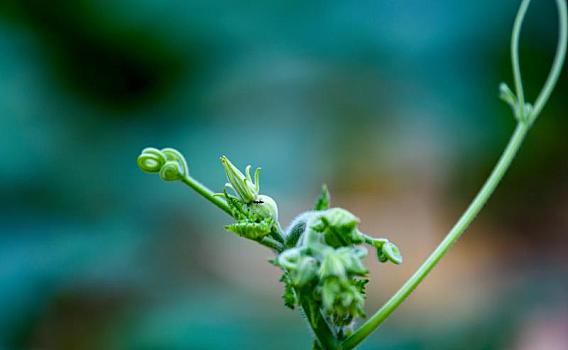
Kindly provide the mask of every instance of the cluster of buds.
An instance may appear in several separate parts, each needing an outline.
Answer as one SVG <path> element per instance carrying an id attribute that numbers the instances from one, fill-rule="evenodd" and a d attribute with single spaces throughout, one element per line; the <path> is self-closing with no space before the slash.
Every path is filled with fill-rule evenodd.
<path id="1" fill-rule="evenodd" d="M 289 249 L 280 254 L 276 262 L 288 275 L 287 281 L 297 294 L 304 294 L 319 304 L 321 309 L 327 314 L 335 325 L 340 326 L 348 325 L 354 317 L 361 317 L 365 315 L 363 310 L 365 298 L 364 287 L 367 281 L 366 276 L 368 271 L 360 260 L 367 255 L 367 250 L 362 247 L 343 247 L 339 248 L 321 247 L 317 250 L 309 247 L 298 247 Z M 295 295 L 296 303 L 298 305 L 301 295 Z"/>
<path id="2" fill-rule="evenodd" d="M 402 263 L 402 258 L 397 247 L 386 239 L 370 237 L 358 230 L 359 219 L 347 210 L 339 208 L 329 208 L 330 196 L 325 185 L 312 211 L 307 211 L 294 220 L 287 230 L 283 231 L 278 222 L 278 209 L 275 201 L 269 196 L 260 194 L 260 168 L 256 168 L 253 179 L 250 164 L 242 173 L 225 155 L 220 158 L 228 181 L 225 185 L 223 193 L 214 193 L 189 176 L 187 161 L 177 150 L 169 148 L 159 149 L 146 147 L 138 157 L 138 165 L 143 171 L 159 174 L 162 179 L 168 181 L 181 180 L 234 218 L 235 222 L 224 227 L 229 231 L 273 249 L 278 254 L 272 262 L 283 270 L 282 281 L 285 287 L 284 296 L 285 304 L 292 308 L 300 305 L 313 328 L 323 323 L 333 328 L 334 335 L 340 339 L 348 336 L 355 318 L 364 316 L 365 289 L 368 271 L 362 260 L 369 252 L 361 244 L 368 244 L 375 248 L 379 262 Z"/>
<path id="3" fill-rule="evenodd" d="M 367 249 L 360 245 L 366 243 L 376 248 L 378 260 L 382 262 L 390 261 L 398 265 L 403 261 L 397 246 L 385 239 L 372 238 L 358 230 L 359 219 L 347 210 L 339 208 L 325 208 L 320 205 L 315 211 L 310 211 L 301 215 L 292 223 L 287 231 L 286 244 L 287 248 L 275 260 L 275 264 L 283 269 L 285 276 L 282 280 L 286 285 L 284 298 L 287 305 L 291 307 L 302 304 L 302 298 L 308 298 L 312 303 L 316 303 L 326 316 L 329 323 L 334 325 L 338 333 L 347 335 L 353 320 L 357 317 L 364 317 L 365 288 L 368 271 L 362 260 L 367 254 Z M 328 199 L 324 202 L 329 206 L 329 194 L 319 197 Z"/>

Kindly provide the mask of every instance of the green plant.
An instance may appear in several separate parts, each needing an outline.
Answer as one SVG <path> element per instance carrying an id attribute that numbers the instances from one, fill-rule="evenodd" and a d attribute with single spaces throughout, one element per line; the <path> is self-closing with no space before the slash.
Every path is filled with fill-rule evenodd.
<path id="1" fill-rule="evenodd" d="M 314 335 L 314 349 L 352 349 L 373 332 L 414 290 L 442 258 L 472 222 L 490 197 L 507 170 L 526 136 L 545 105 L 559 77 L 566 51 L 567 27 L 567 11 L 565 0 L 556 0 L 559 17 L 559 36 L 557 50 L 550 73 L 534 104 L 526 103 L 520 71 L 518 48 L 520 31 L 530 0 L 523 0 L 515 19 L 511 43 L 511 55 L 515 88 L 515 93 L 504 83 L 499 86 L 501 99 L 511 106 L 516 122 L 516 127 L 501 157 L 479 192 L 446 237 L 419 268 L 383 306 L 358 328 L 354 328 L 355 320 L 364 316 L 365 286 L 368 281 L 368 272 L 361 260 L 367 253 L 366 244 L 374 248 L 379 262 L 402 263 L 402 257 L 397 246 L 385 238 L 374 238 L 358 230 L 359 219 L 347 210 L 340 208 L 330 208 L 330 195 L 325 185 L 312 210 L 302 213 L 284 230 L 280 227 L 276 202 L 271 198 L 260 193 L 260 169 L 256 169 L 253 180 L 250 166 L 246 167 L 244 174 L 225 157 L 221 157 L 228 181 L 222 193 L 215 193 L 190 176 L 185 158 L 177 151 L 170 148 L 161 149 L 145 148 L 138 158 L 138 166 L 146 172 L 158 173 L 164 181 L 182 181 L 233 218 L 235 222 L 225 226 L 227 230 L 272 249 L 277 255 L 270 261 L 282 270 L 281 280 L 284 286 L 283 298 L 285 306 L 301 309 Z"/>

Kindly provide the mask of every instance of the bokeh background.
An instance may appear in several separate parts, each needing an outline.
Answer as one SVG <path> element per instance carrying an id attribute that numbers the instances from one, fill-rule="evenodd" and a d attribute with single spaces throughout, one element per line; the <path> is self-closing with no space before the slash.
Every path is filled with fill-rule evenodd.
<path id="1" fill-rule="evenodd" d="M 367 261 L 372 271 L 367 308 L 371 312 L 381 305 L 419 265 L 460 215 L 489 172 L 515 125 L 508 106 L 498 100 L 497 86 L 500 81 L 511 82 L 508 44 L 518 1 L 383 0 L 377 1 L 287 1 L 5 0 L 0 4 L 0 322 L 0 349 L 307 349 L 311 339 L 299 314 L 282 307 L 278 270 L 267 262 L 272 252 L 222 230 L 229 218 L 182 185 L 165 183 L 138 170 L 135 160 L 140 150 L 147 146 L 179 148 L 188 158 L 191 174 L 215 190 L 221 190 L 225 177 L 217 157 L 225 153 L 241 167 L 249 163 L 263 167 L 261 190 L 277 199 L 283 224 L 311 206 L 323 182 L 329 184 L 334 205 L 349 208 L 361 218 L 364 231 L 398 242 L 406 259 L 402 266 L 379 265 L 371 254 Z M 360 349 L 568 349 L 568 331 L 568 76 L 565 69 L 551 100 L 498 191 L 466 235 L 410 299 Z M 522 67 L 528 94 L 534 99 L 549 69 L 556 42 L 557 24 L 553 0 L 532 3 L 522 37 Z"/>

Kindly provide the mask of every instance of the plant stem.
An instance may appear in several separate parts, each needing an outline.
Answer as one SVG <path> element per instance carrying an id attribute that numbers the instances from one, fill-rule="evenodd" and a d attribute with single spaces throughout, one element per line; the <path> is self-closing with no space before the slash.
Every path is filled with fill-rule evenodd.
<path id="1" fill-rule="evenodd" d="M 228 214 L 232 217 L 233 215 L 231 210 L 229 206 L 226 201 L 215 195 L 215 193 L 205 186 L 193 178 L 188 176 L 185 176 L 180 180 L 215 205 Z"/>
<path id="2" fill-rule="evenodd" d="M 523 21 L 530 2 L 530 0 L 523 0 L 518 11 L 514 22 L 511 40 L 510 50 L 512 66 L 513 66 L 513 74 L 515 86 L 515 92 L 518 100 L 517 109 L 515 113 L 518 118 L 523 118 L 525 107 L 524 93 L 520 69 L 519 56 L 518 52 L 520 34 Z"/>
<path id="3" fill-rule="evenodd" d="M 529 129 L 537 118 L 548 99 L 558 79 L 565 59 L 568 33 L 568 21 L 567 8 L 565 0 L 556 0 L 558 10 L 559 30 L 558 42 L 555 57 L 551 70 L 530 114 L 525 117 L 524 95 L 520 70 L 518 49 L 521 26 L 529 4 L 531 0 L 523 0 L 516 17 L 511 40 L 511 54 L 515 84 L 518 101 L 516 113 L 517 126 L 498 162 L 483 186 L 462 216 L 434 251 L 419 268 L 387 302 L 353 334 L 342 343 L 342 349 L 346 350 L 354 348 L 381 324 L 397 307 L 401 305 L 445 255 L 470 225 L 489 199 L 506 172 L 519 149 Z"/>
<path id="4" fill-rule="evenodd" d="M 273 238 L 268 236 L 267 236 L 257 241 L 259 243 L 267 247 L 272 249 L 278 253 L 281 253 L 284 249 L 284 245 Z"/>
<path id="5" fill-rule="evenodd" d="M 558 11 L 558 20 L 559 24 L 558 33 L 558 42 L 556 52 L 551 70 L 545 83 L 534 104 L 532 114 L 529 119 L 531 123 L 534 123 L 551 94 L 561 72 L 566 54 L 568 38 L 568 18 L 566 0 L 556 0 Z"/>
<path id="6" fill-rule="evenodd" d="M 331 329 L 321 313 L 320 309 L 313 303 L 312 299 L 307 297 L 299 290 L 295 288 L 295 292 L 300 299 L 300 307 L 308 322 L 309 327 L 312 331 L 316 341 L 320 344 L 323 349 L 328 350 L 333 350 L 340 349 L 340 345 L 334 333 Z M 278 223 L 277 228 L 278 234 L 285 239 L 286 236 L 281 227 Z M 283 248 L 280 252 L 281 252 L 285 249 Z"/>
<path id="7" fill-rule="evenodd" d="M 304 296 L 296 290 L 300 298 L 300 304 L 310 327 L 312 330 L 316 339 L 323 349 L 328 350 L 334 350 L 339 349 L 339 344 L 335 336 L 329 327 L 318 307 L 312 307 L 313 305 L 311 299 Z"/>
<path id="8" fill-rule="evenodd" d="M 203 197 L 221 209 L 230 216 L 233 217 L 233 214 L 229 206 L 226 201 L 215 195 L 215 193 L 205 186 L 190 176 L 186 176 L 180 180 L 198 193 Z M 283 244 L 274 239 L 270 237 L 265 237 L 257 242 L 279 253 L 284 250 Z M 280 235 L 281 229 L 278 232 Z"/>
<path id="9" fill-rule="evenodd" d="M 392 297 L 388 300 L 384 306 L 380 309 L 352 335 L 343 343 L 343 349 L 351 349 L 355 347 L 373 331 L 405 300 L 442 258 L 464 232 L 487 202 L 507 170 L 521 145 L 530 126 L 526 123 L 519 122 L 506 148 L 489 177 L 473 201 L 458 221 L 445 238 L 434 251 L 420 267 Z"/>

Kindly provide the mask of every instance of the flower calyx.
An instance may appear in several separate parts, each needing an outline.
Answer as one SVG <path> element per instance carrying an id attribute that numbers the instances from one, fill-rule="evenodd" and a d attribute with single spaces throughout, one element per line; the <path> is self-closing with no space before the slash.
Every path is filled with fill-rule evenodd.
<path id="1" fill-rule="evenodd" d="M 221 156 L 220 159 L 225 170 L 228 182 L 225 186 L 224 192 L 218 195 L 223 196 L 227 202 L 236 221 L 235 223 L 224 226 L 227 230 L 249 239 L 255 240 L 259 240 L 268 235 L 273 236 L 278 242 L 283 242 L 276 230 L 278 223 L 278 210 L 276 202 L 270 197 L 265 195 L 259 194 L 259 182 L 260 168 L 256 169 L 253 182 L 250 172 L 251 167 L 250 165 L 245 168 L 245 175 L 225 156 Z M 230 194 L 228 190 L 232 190 L 234 194 Z"/>

